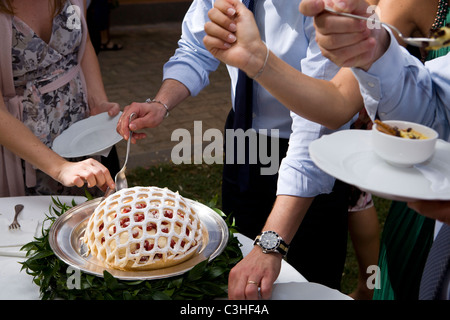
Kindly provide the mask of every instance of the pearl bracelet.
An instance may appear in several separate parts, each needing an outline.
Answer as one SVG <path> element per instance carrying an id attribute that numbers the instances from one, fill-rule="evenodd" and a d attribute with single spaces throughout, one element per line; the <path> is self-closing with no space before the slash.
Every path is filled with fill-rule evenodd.
<path id="1" fill-rule="evenodd" d="M 257 79 L 263 72 L 266 66 L 269 56 L 270 51 L 266 43 L 263 40 L 263 42 L 266 47 L 266 55 L 264 63 L 262 67 L 261 68 L 254 77 L 252 77 L 253 80 Z"/>
<path id="2" fill-rule="evenodd" d="M 164 117 L 165 118 L 167 118 L 169 115 L 169 110 L 168 106 L 164 103 L 158 100 L 148 98 L 145 102 L 147 103 L 151 103 L 152 102 L 160 104 L 166 109 L 166 113 Z"/>

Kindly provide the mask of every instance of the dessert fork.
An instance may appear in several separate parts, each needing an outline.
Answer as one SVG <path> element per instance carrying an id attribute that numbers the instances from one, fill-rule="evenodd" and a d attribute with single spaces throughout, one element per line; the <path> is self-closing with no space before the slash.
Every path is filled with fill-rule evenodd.
<path id="1" fill-rule="evenodd" d="M 382 25 L 387 27 L 396 33 L 397 33 L 400 38 L 406 43 L 413 46 L 420 47 L 443 47 L 442 43 L 436 39 L 432 38 L 416 37 L 407 37 L 402 34 L 399 29 L 392 25 L 381 21 L 376 19 L 372 17 L 366 17 L 352 14 L 344 12 L 340 12 L 333 9 L 325 5 L 325 10 L 332 13 L 339 15 L 353 18 L 372 22 L 376 24 Z"/>
<path id="2" fill-rule="evenodd" d="M 19 223 L 18 222 L 18 217 L 19 213 L 23 210 L 24 206 L 21 204 L 19 204 L 15 206 L 15 213 L 13 221 L 9 226 L 9 229 L 20 229 L 21 227 Z"/>

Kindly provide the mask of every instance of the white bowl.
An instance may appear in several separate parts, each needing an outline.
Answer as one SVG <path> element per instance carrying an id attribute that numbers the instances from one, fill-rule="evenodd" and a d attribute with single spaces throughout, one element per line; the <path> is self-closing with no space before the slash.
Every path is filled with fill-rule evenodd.
<path id="1" fill-rule="evenodd" d="M 372 129 L 372 144 L 374 152 L 383 159 L 389 163 L 396 166 L 409 167 L 426 161 L 431 158 L 434 153 L 436 142 L 439 134 L 434 130 L 426 126 L 420 124 L 404 121 L 398 121 L 391 120 L 382 122 L 389 125 L 392 127 L 396 127 L 400 130 L 410 128 L 418 132 L 427 137 L 427 139 L 411 139 L 394 136 L 379 131 L 375 123 Z"/>

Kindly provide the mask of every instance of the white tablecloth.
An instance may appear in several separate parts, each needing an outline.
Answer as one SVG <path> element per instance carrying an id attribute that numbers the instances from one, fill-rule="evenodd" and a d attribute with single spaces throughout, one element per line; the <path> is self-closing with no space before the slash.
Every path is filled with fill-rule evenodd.
<path id="1" fill-rule="evenodd" d="M 0 300 L 6 300 L 11 299 L 32 300 L 39 299 L 39 287 L 32 282 L 32 276 L 27 275 L 25 271 L 21 271 L 21 266 L 20 262 L 26 258 L 18 256 L 20 247 L 3 246 L 0 242 Z M 274 288 L 274 295 L 284 299 L 294 298 L 298 297 L 291 292 L 299 292 L 297 286 L 302 286 L 303 297 L 310 299 L 346 299 L 347 297 L 339 292 L 316 284 L 308 283 L 306 279 L 295 269 L 283 260 L 281 271 Z M 14 214 L 14 206 L 19 203 L 24 205 L 24 209 L 19 216 L 19 223 L 23 223 L 28 220 L 38 220 L 37 235 L 41 234 L 41 226 L 52 202 L 51 197 L 47 196 L 31 196 L 29 197 L 18 197 L 0 198 L 0 218 L 4 218 L 8 221 L 12 221 Z M 237 234 L 238 239 L 243 244 L 242 251 L 245 256 L 253 247 L 253 241 L 247 237 L 241 234 Z M 57 197 L 61 202 L 70 204 L 73 198 L 77 204 L 83 203 L 87 199 L 83 197 L 59 196 Z M 2 225 L 2 230 L 0 232 L 4 234 L 10 232 L 6 225 Z M 32 236 L 29 241 L 33 240 Z"/>

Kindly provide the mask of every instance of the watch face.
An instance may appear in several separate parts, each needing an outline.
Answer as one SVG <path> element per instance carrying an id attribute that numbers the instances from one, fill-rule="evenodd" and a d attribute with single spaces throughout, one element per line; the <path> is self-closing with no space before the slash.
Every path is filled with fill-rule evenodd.
<path id="1" fill-rule="evenodd" d="M 272 232 L 262 233 L 260 240 L 260 243 L 263 248 L 267 250 L 271 250 L 278 247 L 280 241 L 279 240 L 278 235 Z"/>

